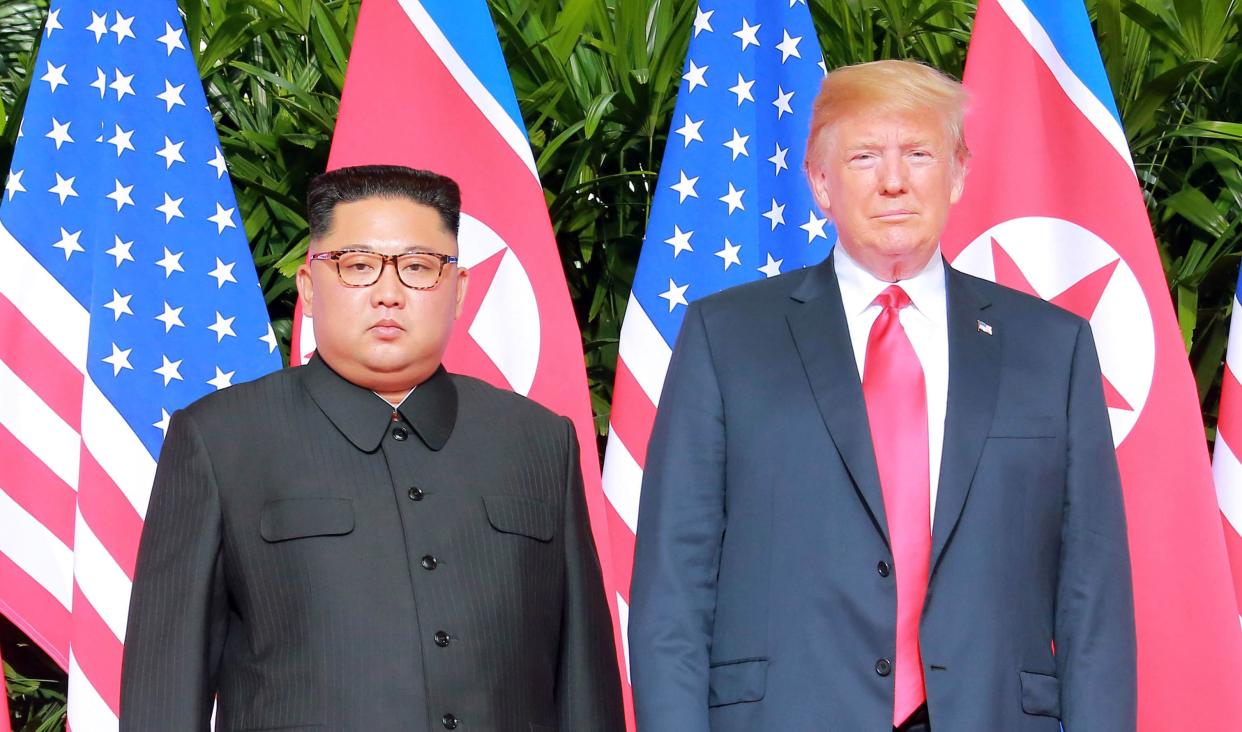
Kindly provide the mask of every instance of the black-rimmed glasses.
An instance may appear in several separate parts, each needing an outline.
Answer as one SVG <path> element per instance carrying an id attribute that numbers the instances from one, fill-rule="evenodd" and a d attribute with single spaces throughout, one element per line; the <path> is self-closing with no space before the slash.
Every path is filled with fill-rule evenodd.
<path id="1" fill-rule="evenodd" d="M 343 249 L 310 255 L 312 261 L 335 261 L 339 279 L 347 287 L 368 287 L 378 282 L 386 265 L 391 261 L 402 284 L 410 289 L 425 290 L 435 288 L 441 279 L 446 265 L 458 263 L 458 257 L 434 252 L 413 252 L 391 255 L 365 250 Z"/>

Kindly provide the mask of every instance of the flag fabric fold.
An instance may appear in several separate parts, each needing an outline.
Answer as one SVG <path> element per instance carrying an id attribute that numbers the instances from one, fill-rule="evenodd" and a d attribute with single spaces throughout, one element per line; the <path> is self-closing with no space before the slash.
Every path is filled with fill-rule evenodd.
<path id="1" fill-rule="evenodd" d="M 0 609 L 69 673 L 68 724 L 79 730 L 117 729 L 121 658 L 134 563 L 156 460 L 170 413 L 208 392 L 279 368 L 280 360 L 221 150 L 176 2 L 117 0 L 96 4 L 65 0 L 51 4 L 0 209 L 0 423 L 0 603 Z"/>
<path id="2" fill-rule="evenodd" d="M 954 267 L 1044 298 L 1090 320 L 1096 341 L 1125 496 L 1136 610 L 1140 730 L 1233 729 L 1242 714 L 1236 679 L 1242 674 L 1242 642 L 1196 392 L 1124 132 L 1084 5 L 1058 0 L 980 0 L 963 79 L 972 99 L 965 130 L 972 157 L 963 199 L 954 207 L 942 247 Z"/>
<path id="3" fill-rule="evenodd" d="M 607 509 L 600 487 L 598 461 L 581 338 L 535 164 L 508 71 L 485 0 L 366 0 L 361 7 L 328 167 L 384 163 L 428 169 L 455 179 L 462 189 L 462 211 L 459 243 L 461 263 L 471 274 L 467 300 L 444 360 L 449 370 L 474 376 L 528 397 L 573 420 L 579 440 L 588 507 L 614 619 L 618 620 L 618 587 L 614 585 Z M 294 363 L 305 362 L 315 346 L 310 322 L 298 310 L 293 348 Z M 617 648 L 621 647 L 621 633 L 614 627 Z M 633 719 L 626 693 L 627 718 Z"/>
<path id="4" fill-rule="evenodd" d="M 697 11 L 667 145 L 622 330 L 603 476 L 613 548 L 614 585 L 622 592 L 621 607 L 627 608 L 640 492 L 647 446 L 672 348 L 689 302 L 728 287 L 814 264 L 828 256 L 836 234 L 814 204 L 802 167 L 812 103 L 826 70 L 806 2 L 731 2 L 702 0 Z"/>

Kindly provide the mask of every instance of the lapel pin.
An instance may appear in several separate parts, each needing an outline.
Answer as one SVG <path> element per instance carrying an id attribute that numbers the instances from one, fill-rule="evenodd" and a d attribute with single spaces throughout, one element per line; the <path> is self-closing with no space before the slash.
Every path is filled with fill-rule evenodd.
<path id="1" fill-rule="evenodd" d="M 977 327 L 978 331 L 990 336 L 993 335 L 993 329 L 991 325 L 981 320 L 977 320 Z"/>

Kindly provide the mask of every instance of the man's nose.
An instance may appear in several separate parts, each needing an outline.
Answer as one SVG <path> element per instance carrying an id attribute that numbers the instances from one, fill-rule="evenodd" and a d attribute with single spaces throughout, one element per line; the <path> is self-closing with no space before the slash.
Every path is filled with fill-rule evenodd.
<path id="1" fill-rule="evenodd" d="M 881 192 L 887 195 L 898 195 L 906 192 L 908 184 L 908 171 L 905 162 L 898 156 L 884 156 L 881 162 L 879 172 L 879 181 Z"/>
<path id="2" fill-rule="evenodd" d="M 379 279 L 371 288 L 371 297 L 373 305 L 377 306 L 400 307 L 404 304 L 408 289 L 401 282 L 397 272 L 396 263 L 391 261 L 385 261 L 382 267 Z"/>

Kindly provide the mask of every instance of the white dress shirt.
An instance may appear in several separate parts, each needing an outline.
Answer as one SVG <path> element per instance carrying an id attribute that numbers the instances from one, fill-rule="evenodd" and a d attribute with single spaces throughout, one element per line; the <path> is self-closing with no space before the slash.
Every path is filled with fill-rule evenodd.
<path id="1" fill-rule="evenodd" d="M 922 366 L 925 381 L 928 416 L 930 509 L 933 523 L 938 485 L 947 403 L 948 369 L 947 298 L 945 280 L 945 267 L 938 247 L 925 267 L 911 278 L 894 283 L 877 278 L 852 259 L 841 245 L 834 248 L 834 263 L 860 381 L 864 372 L 867 344 L 872 327 L 882 308 L 873 301 L 884 289 L 893 284 L 899 285 L 910 298 L 911 304 L 900 311 L 899 319 Z"/>

